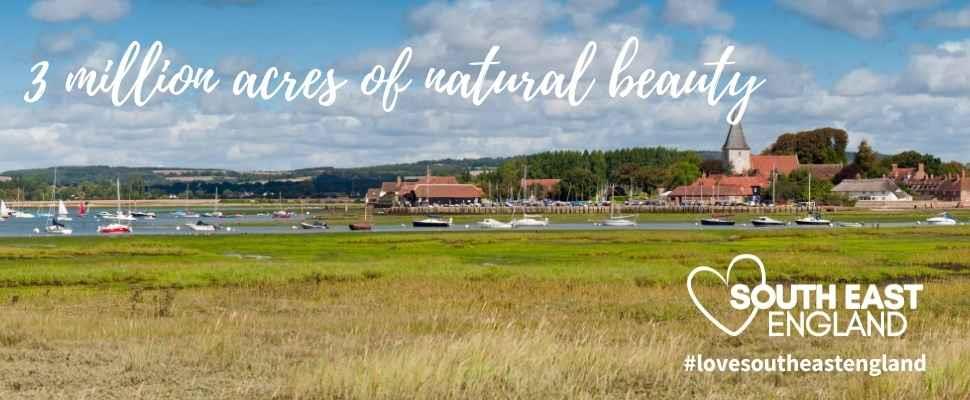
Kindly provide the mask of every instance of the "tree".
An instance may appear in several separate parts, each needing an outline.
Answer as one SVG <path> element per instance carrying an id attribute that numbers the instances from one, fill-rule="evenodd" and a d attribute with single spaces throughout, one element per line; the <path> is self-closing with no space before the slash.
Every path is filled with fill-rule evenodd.
<path id="1" fill-rule="evenodd" d="M 701 175 L 700 168 L 695 164 L 685 161 L 679 161 L 672 166 L 669 170 L 670 175 L 667 187 L 676 187 L 690 184 L 697 180 Z"/>
<path id="2" fill-rule="evenodd" d="M 562 177 L 556 188 L 556 197 L 561 200 L 587 199 L 595 195 L 597 188 L 597 179 L 588 169 L 577 167 L 567 171 Z"/>
<path id="3" fill-rule="evenodd" d="M 843 129 L 829 128 L 820 128 L 814 130 L 783 134 L 778 137 L 775 142 L 766 149 L 763 153 L 780 155 L 793 154 L 797 155 L 800 163 L 805 164 L 844 163 L 846 159 L 845 150 L 848 143 L 848 134 Z"/>
<path id="4" fill-rule="evenodd" d="M 725 174 L 729 170 L 727 165 L 725 161 L 718 159 L 707 159 L 700 163 L 699 167 L 702 172 L 709 175 L 714 175 Z"/>

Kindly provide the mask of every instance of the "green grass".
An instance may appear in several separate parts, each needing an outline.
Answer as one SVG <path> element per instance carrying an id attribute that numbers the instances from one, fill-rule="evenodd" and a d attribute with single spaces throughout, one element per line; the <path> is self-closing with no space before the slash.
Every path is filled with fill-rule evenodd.
<path id="1" fill-rule="evenodd" d="M 155 236 L 0 239 L 0 398 L 357 399 L 629 398 L 820 399 L 890 398 L 966 399 L 970 394 L 970 278 L 970 227 L 888 229 L 472 232 L 425 232 L 299 235 Z M 753 253 L 765 260 L 770 280 L 808 282 L 926 282 L 917 311 L 907 312 L 911 324 L 905 337 L 767 338 L 762 315 L 742 337 L 727 337 L 697 312 L 683 285 L 690 269 L 705 264 L 721 269 L 738 253 Z M 773 357 L 790 353 L 798 357 L 928 356 L 928 372 L 883 375 L 791 373 L 736 374 L 686 373 L 680 368 L 685 354 Z M 723 284 L 696 287 L 702 299 L 720 299 L 726 294 Z M 745 317 L 713 302 L 712 310 L 734 327 Z M 754 280 L 740 268 L 731 278 Z"/>
<path id="2" fill-rule="evenodd" d="M 319 235 L 235 235 L 195 237 L 143 236 L 109 239 L 96 237 L 0 239 L 0 286 L 129 285 L 134 284 L 152 287 L 205 287 L 345 279 L 370 279 L 377 276 L 458 279 L 562 279 L 594 282 L 631 281 L 665 284 L 682 282 L 688 270 L 698 265 L 725 266 L 735 254 L 750 253 L 760 256 L 768 265 L 770 280 L 824 281 L 842 279 L 876 282 L 904 279 L 912 281 L 970 275 L 970 227 L 940 228 L 921 227 L 892 229 L 735 231 L 731 230 L 689 231 L 580 231 L 331 234 Z M 751 279 L 742 272 L 739 279 Z"/>

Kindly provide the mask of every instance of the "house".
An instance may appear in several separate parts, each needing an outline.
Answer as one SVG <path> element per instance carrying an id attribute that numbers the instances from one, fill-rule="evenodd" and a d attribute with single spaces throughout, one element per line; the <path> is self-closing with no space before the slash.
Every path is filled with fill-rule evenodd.
<path id="1" fill-rule="evenodd" d="M 429 175 L 421 177 L 399 177 L 395 182 L 383 182 L 381 187 L 368 190 L 367 197 L 368 204 L 384 207 L 399 206 L 469 204 L 478 204 L 485 193 L 478 187 L 471 184 L 460 184 L 455 176 L 433 176 Z"/>
<path id="2" fill-rule="evenodd" d="M 933 200 L 951 202 L 956 202 L 961 206 L 970 206 L 970 180 L 966 180 L 965 171 L 958 175 L 953 174 L 945 176 L 934 176 L 926 172 L 924 163 L 919 163 L 916 168 L 901 168 L 893 164 L 889 177 L 899 185 L 907 187 L 917 200 Z"/>
<path id="3" fill-rule="evenodd" d="M 890 178 L 876 178 L 874 179 L 845 179 L 833 188 L 832 192 L 838 193 L 854 200 L 887 201 L 912 201 L 913 197 L 904 191 Z"/>
<path id="4" fill-rule="evenodd" d="M 0 183 L 5 182 L 10 182 L 13 180 L 12 177 L 6 176 L 0 176 Z"/>
<path id="5" fill-rule="evenodd" d="M 667 195 L 668 200 L 682 204 L 690 204 L 747 203 L 751 201 L 758 202 L 764 190 L 769 187 L 770 181 L 765 177 L 756 175 L 752 176 L 739 176 L 713 175 L 702 177 L 690 185 L 677 187 Z"/>

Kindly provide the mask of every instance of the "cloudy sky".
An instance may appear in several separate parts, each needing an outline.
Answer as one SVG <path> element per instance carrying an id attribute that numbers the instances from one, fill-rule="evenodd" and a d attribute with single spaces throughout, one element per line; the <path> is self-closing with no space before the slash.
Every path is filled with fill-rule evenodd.
<path id="1" fill-rule="evenodd" d="M 635 67 L 686 72 L 716 59 L 726 45 L 734 45 L 738 71 L 768 79 L 755 95 L 743 122 L 750 144 L 758 152 L 780 133 L 826 126 L 846 128 L 854 146 L 865 137 L 882 153 L 912 149 L 970 162 L 970 3 L 940 0 L 780 0 L 769 2 L 698 0 L 635 1 L 617 0 L 471 0 L 416 2 L 367 0 L 354 2 L 239 0 L 15 0 L 0 4 L 0 140 L 0 170 L 55 165 L 107 164 L 279 169 L 319 166 L 355 166 L 448 157 L 504 156 L 550 149 L 608 148 L 661 145 L 704 150 L 718 149 L 723 141 L 727 103 L 711 108 L 699 96 L 677 99 L 612 99 L 595 93 L 577 109 L 551 98 L 526 103 L 512 96 L 494 97 L 478 108 L 461 99 L 433 94 L 416 87 L 404 93 L 392 113 L 382 111 L 379 98 L 368 98 L 344 89 L 335 106 L 323 108 L 312 102 L 264 102 L 235 97 L 223 89 L 207 96 L 159 97 L 146 107 L 113 107 L 104 99 L 63 93 L 63 75 L 80 66 L 98 67 L 121 54 L 130 41 L 163 41 L 172 62 L 215 68 L 226 82 L 239 70 L 259 70 L 274 66 L 293 71 L 333 68 L 352 85 L 372 63 L 390 64 L 403 46 L 413 46 L 412 72 L 435 66 L 457 68 L 482 58 L 491 45 L 501 45 L 500 61 L 510 70 L 539 73 L 552 69 L 568 72 L 586 41 L 595 40 L 601 49 L 590 73 L 604 83 L 618 48 L 631 35 L 641 39 Z M 30 67 L 40 59 L 51 61 L 50 88 L 41 102 L 27 105 L 22 99 L 31 82 Z"/>

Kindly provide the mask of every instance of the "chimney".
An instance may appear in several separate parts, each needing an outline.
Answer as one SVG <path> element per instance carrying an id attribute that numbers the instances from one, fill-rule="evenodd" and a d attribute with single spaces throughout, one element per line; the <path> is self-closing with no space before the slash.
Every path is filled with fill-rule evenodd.
<path id="1" fill-rule="evenodd" d="M 891 166 L 892 166 L 892 170 L 897 170 L 898 168 L 898 164 L 896 163 L 892 163 Z"/>
<path id="2" fill-rule="evenodd" d="M 924 172 L 925 166 L 925 164 L 923 163 L 919 163 L 917 172 Z"/>

